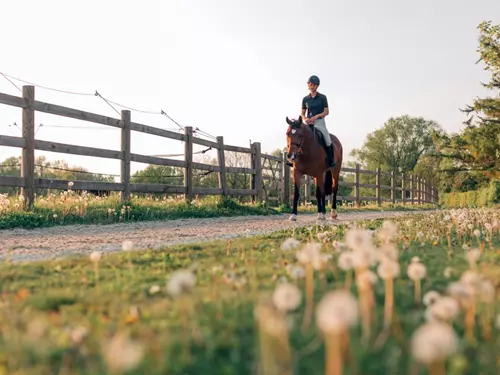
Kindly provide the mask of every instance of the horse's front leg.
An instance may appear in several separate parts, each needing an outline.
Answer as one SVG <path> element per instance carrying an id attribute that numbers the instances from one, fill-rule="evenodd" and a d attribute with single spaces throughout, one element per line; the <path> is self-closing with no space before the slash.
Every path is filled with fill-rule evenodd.
<path id="1" fill-rule="evenodd" d="M 325 193 L 323 185 L 324 185 L 324 180 L 320 177 L 315 179 L 317 204 L 318 220 L 324 220 L 326 219 L 325 215 L 326 213 L 325 202 Z"/>
<path id="2" fill-rule="evenodd" d="M 300 196 L 300 189 L 301 185 L 302 173 L 301 172 L 294 169 L 293 171 L 294 191 L 292 214 L 289 219 L 290 220 L 295 221 L 297 220 L 298 208 L 298 203 Z"/>

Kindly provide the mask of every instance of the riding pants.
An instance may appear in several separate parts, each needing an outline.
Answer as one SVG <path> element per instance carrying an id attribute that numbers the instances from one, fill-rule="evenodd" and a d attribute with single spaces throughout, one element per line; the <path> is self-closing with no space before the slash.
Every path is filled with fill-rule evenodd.
<path id="1" fill-rule="evenodd" d="M 320 130 L 323 136 L 325 141 L 326 147 L 329 147 L 331 144 L 332 143 L 329 132 L 326 127 L 326 123 L 324 118 L 320 118 L 322 119 L 318 119 L 314 122 L 314 126 L 315 128 Z"/>

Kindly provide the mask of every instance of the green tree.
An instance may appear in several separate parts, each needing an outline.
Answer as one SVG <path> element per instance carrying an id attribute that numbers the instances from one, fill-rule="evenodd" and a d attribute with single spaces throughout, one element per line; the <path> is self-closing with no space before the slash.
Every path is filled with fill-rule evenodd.
<path id="1" fill-rule="evenodd" d="M 443 173 L 447 174 L 449 179 L 454 181 L 453 186 L 455 190 L 472 190 L 482 186 L 493 178 L 500 178 L 500 31 L 500 25 L 491 25 L 491 22 L 483 22 L 478 25 L 479 35 L 479 46 L 478 51 L 480 58 L 477 63 L 484 62 L 484 69 L 492 74 L 488 83 L 481 83 L 484 87 L 495 92 L 495 96 L 475 99 L 472 104 L 461 110 L 470 116 L 465 123 L 466 127 L 459 133 L 449 136 L 445 134 L 436 134 L 435 139 L 438 151 L 441 156 L 450 160 L 442 168 Z"/>
<path id="2" fill-rule="evenodd" d="M 70 166 L 66 161 L 62 160 L 48 161 L 45 156 L 38 156 L 35 161 L 35 178 L 66 180 L 74 181 L 79 180 L 109 182 L 114 182 L 114 177 L 112 176 L 99 174 L 88 172 L 88 170 L 79 166 Z M 0 163 L 0 175 L 5 176 L 13 176 L 17 177 L 21 176 L 21 157 L 10 157 Z M 10 194 L 16 192 L 19 188 L 7 187 L 1 187 L 0 192 Z M 45 189 L 41 190 L 36 193 L 42 195 L 46 193 Z"/>
<path id="3" fill-rule="evenodd" d="M 392 171 L 396 172 L 411 171 L 415 168 L 421 156 L 426 155 L 434 151 L 433 133 L 436 132 L 440 134 L 443 130 L 436 122 L 419 117 L 413 117 L 406 115 L 398 117 L 391 117 L 380 129 L 368 134 L 363 146 L 359 149 L 353 149 L 350 154 L 365 168 L 373 170 L 379 166 L 383 171 Z"/>

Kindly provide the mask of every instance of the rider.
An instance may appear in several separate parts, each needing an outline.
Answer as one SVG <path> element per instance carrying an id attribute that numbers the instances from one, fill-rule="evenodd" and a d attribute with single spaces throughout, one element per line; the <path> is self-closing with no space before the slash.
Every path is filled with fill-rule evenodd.
<path id="1" fill-rule="evenodd" d="M 314 124 L 314 128 L 321 130 L 326 146 L 326 150 L 328 167 L 333 167 L 335 166 L 333 146 L 329 133 L 326 127 L 325 118 L 329 113 L 328 103 L 326 95 L 318 92 L 317 89 L 320 84 L 320 80 L 316 75 L 312 75 L 307 82 L 310 93 L 302 99 L 302 109 L 301 113 L 305 123 L 308 124 Z M 306 109 L 307 111 L 307 118 L 306 115 Z"/>

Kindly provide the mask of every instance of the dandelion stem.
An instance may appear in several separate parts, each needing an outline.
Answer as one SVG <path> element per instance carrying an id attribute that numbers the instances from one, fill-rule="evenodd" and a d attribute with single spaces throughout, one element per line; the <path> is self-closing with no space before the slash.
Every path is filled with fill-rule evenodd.
<path id="1" fill-rule="evenodd" d="M 302 331 L 309 329 L 312 319 L 314 300 L 314 271 L 312 266 L 309 262 L 306 266 L 306 305 L 305 310 L 302 327 Z"/>
<path id="2" fill-rule="evenodd" d="M 99 292 L 99 265 L 97 261 L 95 262 L 94 263 L 94 274 L 96 287 L 98 292 Z"/>
<path id="3" fill-rule="evenodd" d="M 394 298 L 394 285 L 392 277 L 388 276 L 385 280 L 385 295 L 384 318 L 384 324 L 385 328 L 389 328 L 391 324 L 393 312 Z"/>
<path id="4" fill-rule="evenodd" d="M 341 338 L 341 334 L 328 334 L 326 337 L 326 368 L 325 375 L 343 375 L 343 367 Z"/>
<path id="5" fill-rule="evenodd" d="M 420 304 L 422 291 L 421 290 L 421 281 L 422 280 L 418 279 L 414 281 L 415 287 L 415 292 L 414 296 L 415 300 L 415 305 L 418 307 Z"/>
<path id="6" fill-rule="evenodd" d="M 492 336 L 492 329 L 491 325 L 493 314 L 493 310 L 492 312 L 493 307 L 490 303 L 486 303 L 484 307 L 485 309 L 484 313 L 482 315 L 482 320 L 481 318 L 482 326 L 482 332 L 483 338 L 486 342 L 487 341 L 491 340 Z"/>
<path id="7" fill-rule="evenodd" d="M 432 375 L 444 375 L 446 374 L 445 367 L 445 362 L 441 360 L 438 361 L 433 363 L 432 362 L 429 366 L 429 374 Z"/>

